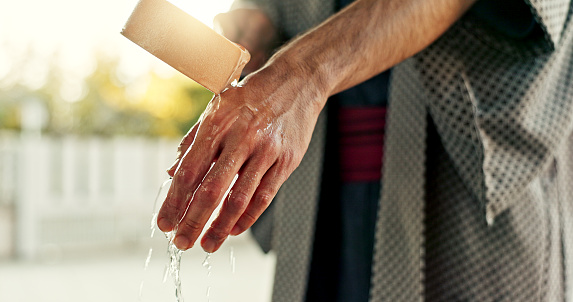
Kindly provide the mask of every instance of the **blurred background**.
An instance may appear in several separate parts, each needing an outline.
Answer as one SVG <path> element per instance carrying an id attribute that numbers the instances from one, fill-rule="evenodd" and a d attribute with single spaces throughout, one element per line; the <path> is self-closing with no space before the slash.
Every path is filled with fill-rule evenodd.
<path id="1" fill-rule="evenodd" d="M 150 301 L 175 301 L 174 288 L 169 278 L 163 283 L 163 271 L 168 259 L 165 253 L 167 242 L 163 236 L 150 237 L 150 223 L 155 197 L 160 185 L 167 177 L 165 170 L 173 161 L 179 139 L 196 121 L 213 94 L 180 74 L 119 34 L 138 0 L 22 0 L 14 1 L 0 0 L 0 301 Z M 269 301 L 274 256 L 261 254 L 248 233 L 231 240 L 203 266 L 205 253 L 196 248 L 183 254 L 182 267 L 183 294 L 186 299 L 196 301 Z M 211 27 L 214 15 L 228 10 L 231 0 L 172 0 L 175 4 Z M 147 270 L 143 269 L 151 247 L 153 251 Z"/>

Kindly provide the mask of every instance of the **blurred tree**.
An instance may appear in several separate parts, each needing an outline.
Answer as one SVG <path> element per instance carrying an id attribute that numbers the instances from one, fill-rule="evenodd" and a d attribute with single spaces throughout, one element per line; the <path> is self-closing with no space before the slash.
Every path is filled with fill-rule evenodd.
<path id="1" fill-rule="evenodd" d="M 32 96 L 44 102 L 49 113 L 49 120 L 44 132 L 54 134 L 99 135 L 107 136 L 120 135 L 133 135 L 179 137 L 185 133 L 197 120 L 213 94 L 193 81 L 178 73 L 168 77 L 163 77 L 151 71 L 136 78 L 122 81 L 119 70 L 119 59 L 97 54 L 95 69 L 84 79 L 72 78 L 52 62 L 47 62 L 49 70 L 45 82 L 40 88 L 32 89 L 21 83 L 7 86 L 0 86 L 0 128 L 20 129 L 20 109 L 23 102 Z M 26 65 L 24 61 L 13 66 Z"/>
<path id="2" fill-rule="evenodd" d="M 10 130 L 20 130 L 20 107 L 13 102 L 7 100 L 0 96 L 0 129 L 2 128 Z"/>

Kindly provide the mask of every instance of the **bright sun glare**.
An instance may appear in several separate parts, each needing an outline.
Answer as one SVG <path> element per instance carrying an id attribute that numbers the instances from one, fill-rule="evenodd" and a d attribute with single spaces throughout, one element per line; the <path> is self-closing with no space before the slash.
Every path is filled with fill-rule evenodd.
<path id="1" fill-rule="evenodd" d="M 99 52 L 120 58 L 120 72 L 127 77 L 134 77 L 147 72 L 152 69 L 161 74 L 168 75 L 174 73 L 172 69 L 119 34 L 125 22 L 136 4 L 138 0 L 49 0 L 20 0 L 16 1 L 0 1 L 0 80 L 6 85 L 20 83 L 32 88 L 41 87 L 51 64 L 56 64 L 65 72 L 71 87 L 93 71 L 95 67 L 94 53 Z M 232 0 L 172 0 L 171 2 L 211 27 L 215 14 L 228 10 Z M 27 62 L 25 69 L 12 65 L 23 61 Z M 29 56 L 30 50 L 35 55 Z"/>

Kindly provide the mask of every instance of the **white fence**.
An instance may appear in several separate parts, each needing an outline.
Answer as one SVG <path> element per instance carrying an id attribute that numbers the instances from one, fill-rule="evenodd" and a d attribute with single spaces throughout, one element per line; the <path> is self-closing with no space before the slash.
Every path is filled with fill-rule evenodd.
<path id="1" fill-rule="evenodd" d="M 149 221 L 156 192 L 167 176 L 165 169 L 173 162 L 178 141 L 170 140 L 122 137 L 109 139 L 94 137 L 87 138 L 69 137 L 41 137 L 0 133 L 0 220 L 5 219 L 0 225 L 0 245 L 18 257 L 33 259 L 38 257 L 47 250 L 55 248 L 61 249 L 91 246 L 103 246 L 132 244 L 149 235 Z"/>

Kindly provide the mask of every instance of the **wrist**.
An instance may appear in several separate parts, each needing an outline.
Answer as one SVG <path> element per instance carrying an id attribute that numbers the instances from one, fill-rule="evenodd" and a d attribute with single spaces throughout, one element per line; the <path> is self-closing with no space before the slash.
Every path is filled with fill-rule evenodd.
<path id="1" fill-rule="evenodd" d="M 276 114 L 280 114 L 285 111 L 295 109 L 308 115 L 308 117 L 316 118 L 324 106 L 328 97 L 327 89 L 324 86 L 319 74 L 312 67 L 307 64 L 289 56 L 275 55 L 264 67 L 246 77 L 241 84 L 250 87 L 250 90 L 256 91 L 262 95 L 267 96 L 263 102 L 268 102 L 267 106 L 273 110 Z"/>
<path id="2" fill-rule="evenodd" d="M 276 76 L 275 81 L 279 81 L 285 84 L 284 88 L 290 90 L 291 95 L 296 97 L 291 100 L 302 110 L 307 111 L 317 117 L 323 108 L 329 96 L 327 87 L 321 73 L 311 60 L 304 60 L 297 56 L 285 55 L 283 56 L 278 56 L 268 64 L 269 70 Z"/>
<path id="3" fill-rule="evenodd" d="M 317 50 L 311 48 L 295 46 L 286 48 L 282 50 L 270 59 L 268 66 L 276 74 L 282 73 L 282 81 L 288 81 L 297 87 L 297 93 L 304 97 L 308 101 L 307 106 L 313 106 L 318 114 L 324 106 L 326 101 L 331 94 L 330 79 L 328 77 L 327 65 L 320 61 Z"/>

